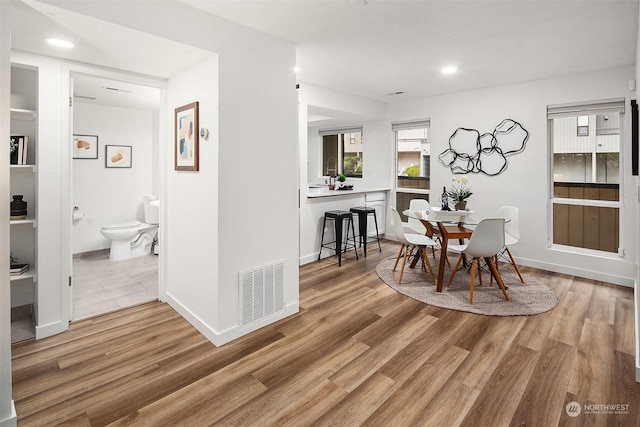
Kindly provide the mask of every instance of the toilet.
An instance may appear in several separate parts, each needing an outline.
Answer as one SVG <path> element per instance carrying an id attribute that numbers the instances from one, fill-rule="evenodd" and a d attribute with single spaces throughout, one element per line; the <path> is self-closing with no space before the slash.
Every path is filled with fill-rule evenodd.
<path id="1" fill-rule="evenodd" d="M 111 240 L 111 245 L 109 259 L 113 261 L 119 260 L 123 260 L 145 255 L 150 254 L 156 237 L 159 219 L 159 201 L 157 196 L 149 195 L 144 195 L 144 210 L 145 222 L 134 221 L 104 226 L 101 229 L 101 233 L 107 238 Z"/>

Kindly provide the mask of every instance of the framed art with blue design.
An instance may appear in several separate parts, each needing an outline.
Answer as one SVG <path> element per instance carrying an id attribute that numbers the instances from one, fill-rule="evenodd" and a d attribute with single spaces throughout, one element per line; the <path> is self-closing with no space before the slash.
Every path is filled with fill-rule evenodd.
<path id="1" fill-rule="evenodd" d="M 199 171 L 199 102 L 193 102 L 193 103 L 182 106 L 175 109 L 175 170 L 182 171 Z"/>

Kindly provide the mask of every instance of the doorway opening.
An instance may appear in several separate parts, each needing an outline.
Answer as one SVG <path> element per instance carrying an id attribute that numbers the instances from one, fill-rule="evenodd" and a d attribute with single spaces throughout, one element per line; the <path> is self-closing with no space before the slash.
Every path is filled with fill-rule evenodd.
<path id="1" fill-rule="evenodd" d="M 73 278 L 71 309 L 71 321 L 80 320 L 158 299 L 159 246 L 152 244 L 153 237 L 157 237 L 158 226 L 145 215 L 145 196 L 160 197 L 159 156 L 159 114 L 161 103 L 161 89 L 127 81 L 125 76 L 120 80 L 82 73 L 71 73 L 72 104 L 70 115 L 72 148 L 70 198 L 74 214 L 71 229 L 72 274 Z M 111 240 L 100 231 L 107 227 L 134 223 L 152 225 L 145 235 L 131 237 L 131 258 L 110 260 Z M 148 241 L 142 241 L 147 235 L 152 238 Z M 121 154 L 115 161 L 115 153 Z"/>

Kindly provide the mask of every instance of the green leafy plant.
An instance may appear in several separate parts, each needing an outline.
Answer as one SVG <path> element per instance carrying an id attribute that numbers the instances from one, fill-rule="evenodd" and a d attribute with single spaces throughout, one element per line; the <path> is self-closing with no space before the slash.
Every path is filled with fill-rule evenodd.
<path id="1" fill-rule="evenodd" d="M 337 180 L 340 182 L 342 182 L 346 181 L 346 176 L 344 174 L 340 174 L 337 176 Z"/>
<path id="2" fill-rule="evenodd" d="M 455 202 L 461 202 L 466 200 L 473 195 L 471 188 L 467 187 L 468 180 L 465 174 L 458 177 L 453 178 L 453 184 L 450 190 L 447 191 L 447 195 Z"/>
<path id="3" fill-rule="evenodd" d="M 419 167 L 419 165 L 413 165 L 405 169 L 405 171 L 406 175 L 410 177 L 418 177 L 420 172 Z"/>

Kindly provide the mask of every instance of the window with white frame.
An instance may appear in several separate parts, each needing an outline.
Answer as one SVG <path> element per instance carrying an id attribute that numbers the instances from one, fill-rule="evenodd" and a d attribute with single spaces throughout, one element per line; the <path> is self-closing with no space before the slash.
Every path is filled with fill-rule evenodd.
<path id="1" fill-rule="evenodd" d="M 621 145 L 623 138 L 621 126 L 625 109 L 624 98 L 575 104 L 551 105 L 547 107 L 550 144 L 552 155 L 551 164 L 551 244 L 612 253 L 620 253 L 620 220 L 622 204 L 620 187 L 622 158 Z"/>
<path id="2" fill-rule="evenodd" d="M 356 177 L 361 178 L 363 171 L 363 136 L 362 127 L 350 127 L 347 128 L 324 130 L 319 131 L 323 141 L 322 148 L 322 172 L 323 176 L 335 176 L 342 174 L 348 177 Z"/>

